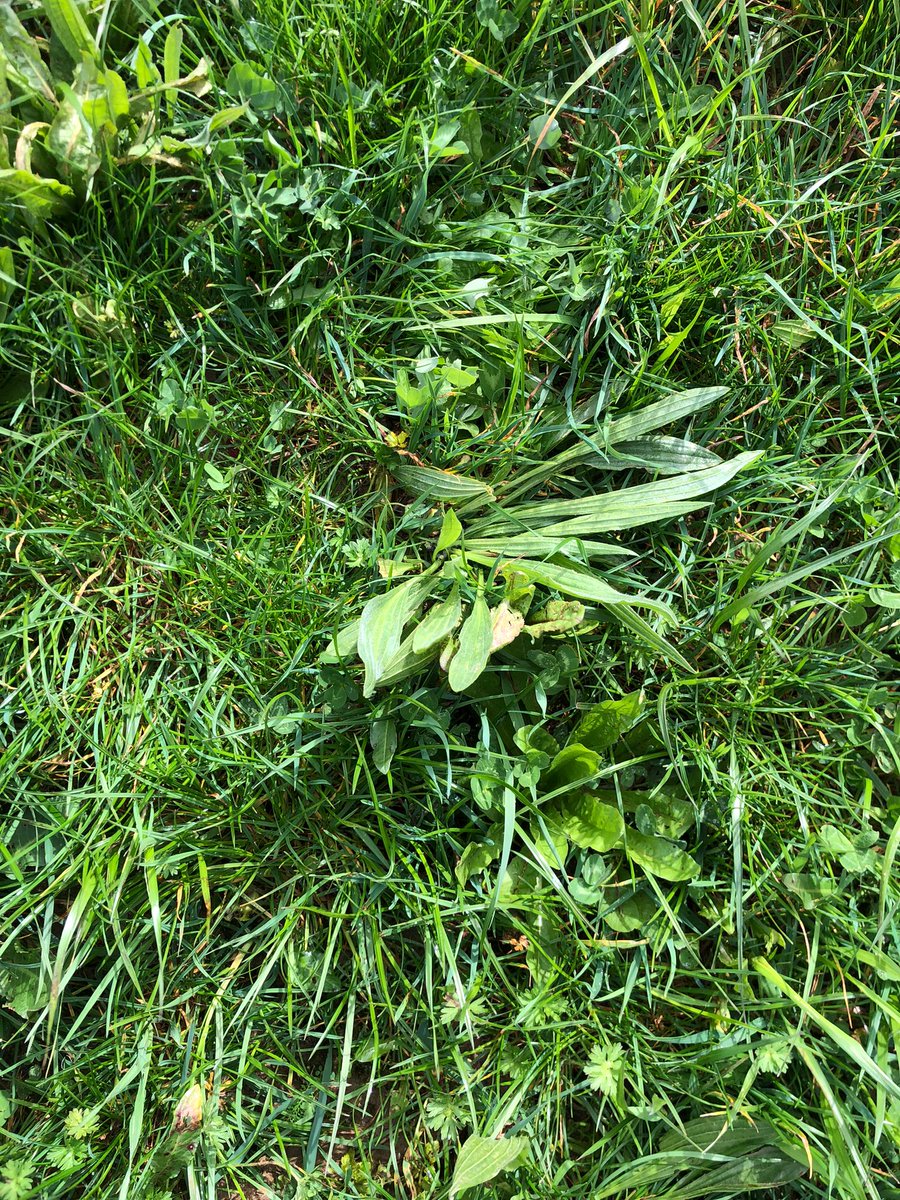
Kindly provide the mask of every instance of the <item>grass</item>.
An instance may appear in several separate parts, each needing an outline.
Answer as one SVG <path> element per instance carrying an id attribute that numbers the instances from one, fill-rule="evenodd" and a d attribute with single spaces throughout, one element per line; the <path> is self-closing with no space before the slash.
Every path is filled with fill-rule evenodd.
<path id="1" fill-rule="evenodd" d="M 112 6 L 105 55 L 131 84 L 130 55 L 142 30 L 158 64 L 166 29 L 183 29 L 182 71 L 207 58 L 213 89 L 163 97 L 156 158 L 107 162 L 68 217 L 29 224 L 15 203 L 0 214 L 6 306 L 0 329 L 2 466 L 0 1000 L 0 1197 L 448 1197 L 460 1145 L 470 1135 L 527 1139 L 527 1157 L 480 1190 L 508 1197 L 795 1197 L 885 1200 L 900 1194 L 897 613 L 900 572 L 896 423 L 900 192 L 896 147 L 900 11 L 891 0 L 582 5 L 253 1 L 244 5 Z M 442 508 L 395 485 L 396 454 L 549 501 L 646 483 L 653 473 L 595 457 L 528 488 L 559 447 L 608 448 L 609 423 L 679 391 L 727 386 L 717 402 L 662 430 L 731 457 L 764 452 L 700 509 L 622 535 L 636 558 L 593 564 L 615 587 L 669 601 L 680 621 L 666 636 L 691 670 L 595 605 L 576 634 L 542 638 L 543 658 L 497 657 L 474 690 L 454 695 L 433 666 L 367 698 L 354 662 L 321 663 L 325 643 L 398 573 L 429 563 Z M 536 749 L 514 732 L 541 723 L 562 742 L 593 704 L 644 691 L 640 720 L 600 752 L 599 788 L 639 831 L 660 832 L 660 796 L 691 802 L 680 842 L 699 868 L 689 881 L 665 880 L 620 851 L 553 850 Z M 202 1084 L 203 1115 L 175 1116 L 191 1085 Z M 453 364 L 476 382 L 427 388 Z M 45 37 L 40 8 L 22 17 Z"/>

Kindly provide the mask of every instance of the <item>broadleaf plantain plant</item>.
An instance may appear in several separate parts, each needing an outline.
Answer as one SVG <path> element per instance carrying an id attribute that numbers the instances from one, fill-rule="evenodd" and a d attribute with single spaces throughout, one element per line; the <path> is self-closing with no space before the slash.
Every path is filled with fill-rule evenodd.
<path id="1" fill-rule="evenodd" d="M 658 654 L 690 671 L 690 665 L 647 619 L 672 629 L 678 622 L 671 606 L 645 593 L 619 591 L 586 564 L 600 559 L 624 561 L 634 553 L 618 543 L 596 540 L 597 536 L 640 527 L 687 513 L 709 503 L 712 494 L 759 457 L 747 452 L 727 461 L 685 439 L 647 436 L 660 426 L 690 415 L 724 396 L 726 388 L 704 388 L 678 393 L 608 424 L 603 447 L 585 439 L 548 457 L 541 465 L 493 485 L 394 455 L 387 467 L 406 491 L 446 507 L 433 562 L 427 569 L 368 601 L 358 620 L 342 628 L 320 656 L 323 662 L 346 662 L 357 656 L 364 666 L 364 697 L 408 679 L 438 663 L 452 691 L 471 693 L 494 654 L 503 656 L 508 664 L 540 676 L 540 638 L 585 629 L 608 613 Z M 663 476 L 651 482 L 576 498 L 521 500 L 572 468 L 594 458 L 604 470 L 623 465 L 651 470 Z"/>
<path id="2" fill-rule="evenodd" d="M 190 71 L 182 74 L 182 27 L 173 24 L 166 37 L 161 68 L 154 63 L 148 40 L 138 39 L 128 61 L 119 65 L 133 72 L 136 87 L 128 88 L 120 71 L 107 64 L 105 50 L 111 5 L 98 14 L 80 0 L 45 0 L 20 19 L 9 0 L 0 0 L 0 210 L 14 229 L 39 227 L 45 220 L 62 215 L 90 193 L 97 174 L 115 160 L 159 162 L 177 166 L 202 149 L 203 137 L 184 142 L 159 133 L 162 98 L 180 92 L 202 97 L 211 89 L 206 62 L 201 58 Z M 215 114 L 208 125 L 218 120 L 217 128 L 244 110 L 236 109 Z"/>

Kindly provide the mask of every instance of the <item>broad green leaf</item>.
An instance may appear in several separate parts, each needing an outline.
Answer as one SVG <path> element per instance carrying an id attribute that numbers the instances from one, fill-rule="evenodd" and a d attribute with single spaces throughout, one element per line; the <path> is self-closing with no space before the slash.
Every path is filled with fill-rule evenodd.
<path id="1" fill-rule="evenodd" d="M 277 85 L 263 74 L 256 65 L 246 62 L 237 62 L 232 65 L 226 80 L 226 91 L 232 96 L 248 102 L 251 108 L 257 112 L 272 112 L 279 104 L 279 91 Z"/>
<path id="2" fill-rule="evenodd" d="M 455 876 L 460 886 L 464 887 L 472 875 L 479 874 L 498 858 L 500 854 L 500 844 L 493 842 L 489 843 L 471 843 L 465 848 L 461 857 L 455 868 Z"/>
<path id="3" fill-rule="evenodd" d="M 528 139 L 537 149 L 548 150 L 554 148 L 561 140 L 562 132 L 558 122 L 554 117 L 541 114 L 532 119 L 528 128 Z"/>
<path id="4" fill-rule="evenodd" d="M 869 598 L 872 603 L 880 607 L 892 610 L 896 610 L 900 609 L 900 592 L 892 591 L 882 588 L 874 587 L 869 590 Z"/>
<path id="5" fill-rule="evenodd" d="M 539 583 L 580 600 L 612 606 L 636 606 L 648 608 L 672 624 L 677 622 L 671 609 L 663 603 L 642 595 L 627 595 L 616 590 L 592 573 L 553 563 L 542 563 L 524 559 L 502 564 L 497 570 L 504 574 L 512 571 L 535 583 Z"/>
<path id="6" fill-rule="evenodd" d="M 554 804 L 548 813 L 548 821 L 558 828 L 579 848 L 590 849 L 603 853 L 617 845 L 621 839 L 625 829 L 623 819 L 617 808 L 602 802 L 588 792 L 581 791 L 567 796 Z"/>
<path id="7" fill-rule="evenodd" d="M 458 517 L 453 509 L 449 507 L 444 514 L 442 525 L 434 553 L 439 554 L 456 543 L 462 535 L 463 529 Z"/>
<path id="8" fill-rule="evenodd" d="M 32 958 L 25 953 L 9 948 L 0 961 L 0 1000 L 18 1015 L 25 1018 L 43 1008 L 48 1002 L 50 995 L 50 985 L 43 968 L 40 957 Z"/>
<path id="9" fill-rule="evenodd" d="M 377 770 L 383 774 L 387 774 L 398 743 L 398 738 L 396 721 L 390 718 L 378 718 L 372 722 L 370 729 L 370 743 L 373 753 L 373 761 Z"/>
<path id="10" fill-rule="evenodd" d="M 80 63 L 85 55 L 92 59 L 97 59 L 98 51 L 94 38 L 89 29 L 85 16 L 88 10 L 86 5 L 79 0 L 42 0 L 42 6 L 54 33 L 74 63 Z"/>
<path id="11" fill-rule="evenodd" d="M 699 864 L 687 853 L 672 842 L 662 837 L 644 835 L 635 830 L 628 829 L 626 833 L 625 846 L 628 856 L 649 874 L 675 883 L 693 878 L 700 872 Z"/>
<path id="12" fill-rule="evenodd" d="M 12 1106 L 9 1094 L 5 1091 L 0 1091 L 0 1129 L 6 1124 L 12 1114 Z"/>
<path id="13" fill-rule="evenodd" d="M 530 622 L 524 626 L 524 631 L 534 638 L 547 633 L 564 632 L 575 628 L 583 622 L 585 615 L 585 606 L 579 601 L 550 601 L 540 610 L 532 615 Z"/>
<path id="14" fill-rule="evenodd" d="M 773 323 L 770 331 L 772 335 L 791 349 L 798 349 L 818 336 L 817 331 L 804 321 L 797 319 L 788 319 Z"/>
<path id="15" fill-rule="evenodd" d="M 97 150 L 94 130 L 82 110 L 81 100 L 73 89 L 63 84 L 61 89 L 63 97 L 46 138 L 47 148 L 56 160 L 60 173 L 77 185 L 87 185 L 100 167 L 101 160 Z"/>
<path id="16" fill-rule="evenodd" d="M 559 752 L 560 748 L 557 739 L 544 728 L 539 726 L 522 726 L 514 733 L 514 741 L 517 747 L 524 752 L 531 751 L 537 751 L 546 755 L 551 758 Z"/>
<path id="17" fill-rule="evenodd" d="M 600 759 L 597 753 L 583 745 L 570 743 L 556 754 L 548 770 L 541 778 L 541 791 L 546 794 L 565 788 L 572 788 L 590 781 L 596 777 L 600 767 Z"/>
<path id="18" fill-rule="evenodd" d="M 17 206 L 31 223 L 39 222 L 64 213 L 70 208 L 74 195 L 72 188 L 53 178 L 40 178 L 30 172 L 13 169 L 2 169 L 0 173 L 0 201 L 9 211 Z"/>
<path id="19" fill-rule="evenodd" d="M 385 664 L 377 686 L 387 687 L 407 678 L 432 663 L 436 656 L 436 648 L 418 654 L 413 647 L 413 634 L 411 633 L 402 641 L 398 650 Z"/>
<path id="20" fill-rule="evenodd" d="M 527 1137 L 491 1138 L 473 1134 L 469 1136 L 460 1148 L 450 1189 L 450 1196 L 453 1197 L 464 1191 L 487 1183 L 503 1172 L 514 1168 L 524 1161 L 530 1151 Z"/>
<path id="21" fill-rule="evenodd" d="M 611 891 L 606 898 L 615 905 L 609 910 L 603 913 L 604 922 L 616 932 L 629 933 L 642 929 L 651 922 L 659 910 L 655 899 L 644 891 L 638 891 L 620 903 L 616 902 L 618 898 L 615 891 Z"/>
<path id="22" fill-rule="evenodd" d="M 413 650 L 417 653 L 423 653 L 443 642 L 458 625 L 461 615 L 461 604 L 458 584 L 454 584 L 450 593 L 444 601 L 432 607 L 413 633 Z"/>
<path id="23" fill-rule="evenodd" d="M 181 55 L 183 43 L 183 28 L 180 23 L 174 25 L 170 28 L 165 40 L 163 55 L 163 76 L 166 86 L 171 87 L 178 81 L 181 67 Z"/>
<path id="24" fill-rule="evenodd" d="M 369 698 L 379 683 L 387 665 L 400 649 L 403 629 L 433 588 L 435 581 L 432 576 L 420 576 L 395 587 L 382 595 L 374 597 L 365 606 L 360 617 L 357 639 L 357 651 L 365 667 L 363 694 Z"/>
<path id="25" fill-rule="evenodd" d="M 653 793 L 628 790 L 621 792 L 623 806 L 626 812 L 635 813 L 639 807 L 648 807 L 655 819 L 656 831 L 661 836 L 673 839 L 681 837 L 695 822 L 695 809 L 691 802 L 669 789 L 663 789 Z M 610 798 L 614 798 L 615 793 L 609 793 Z"/>
<path id="26" fill-rule="evenodd" d="M 497 0 L 476 0 L 475 11 L 476 16 L 480 23 L 488 29 L 496 40 L 503 42 L 515 32 L 519 24 L 517 17 L 505 7 L 501 7 Z"/>
<path id="27" fill-rule="evenodd" d="M 617 700 L 607 700 L 599 702 L 581 719 L 569 738 L 570 743 L 580 743 L 598 752 L 602 752 L 617 741 L 639 718 L 643 710 L 644 696 L 643 691 L 636 691 L 628 694 Z"/>
<path id="28" fill-rule="evenodd" d="M 454 692 L 462 692 L 479 677 L 487 664 L 492 642 L 492 624 L 490 611 L 484 597 L 479 594 L 475 599 L 471 612 L 464 622 L 460 631 L 458 648 L 449 665 L 448 676 L 449 685 Z"/>

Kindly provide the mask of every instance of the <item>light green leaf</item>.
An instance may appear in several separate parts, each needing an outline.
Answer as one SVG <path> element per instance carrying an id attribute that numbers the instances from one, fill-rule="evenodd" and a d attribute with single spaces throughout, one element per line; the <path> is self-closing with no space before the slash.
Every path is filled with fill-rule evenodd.
<path id="1" fill-rule="evenodd" d="M 562 132 L 558 122 L 554 117 L 541 114 L 532 119 L 528 128 L 528 139 L 537 149 L 548 150 L 554 148 L 559 142 L 562 136 Z"/>
<path id="2" fill-rule="evenodd" d="M 13 10 L 12 5 L 4 0 L 0 5 L 0 56 L 4 61 L 7 78 L 18 91 L 36 94 L 43 102 L 55 103 L 55 92 L 46 66 L 41 55 L 37 42 L 29 35 Z"/>
<path id="3" fill-rule="evenodd" d="M 625 828 L 623 819 L 617 808 L 602 802 L 590 793 L 582 791 L 565 797 L 548 811 L 548 821 L 558 828 L 579 848 L 590 849 L 603 853 L 617 845 L 621 839 Z"/>
<path id="4" fill-rule="evenodd" d="M 642 436 L 668 424 L 673 424 L 705 408 L 726 396 L 730 388 L 723 386 L 688 389 L 671 395 L 635 411 L 616 418 L 610 424 L 608 440 L 613 445 Z"/>
<path id="5" fill-rule="evenodd" d="M 435 554 L 439 554 L 457 542 L 461 536 L 463 531 L 462 526 L 454 510 L 450 507 L 444 514 L 441 528 L 436 547 Z"/>
<path id="6" fill-rule="evenodd" d="M 522 555 L 531 558 L 549 558 L 556 554 L 568 555 L 579 561 L 582 556 L 588 559 L 599 558 L 627 558 L 636 556 L 634 551 L 616 544 L 576 538 L 557 538 L 527 533 L 511 536 L 507 535 L 479 538 L 467 538 L 467 551 L 476 561 L 490 563 L 499 557 Z"/>
<path id="7" fill-rule="evenodd" d="M 277 85 L 263 74 L 256 65 L 246 62 L 237 62 L 232 65 L 226 80 L 226 90 L 229 95 L 247 102 L 255 112 L 271 112 L 278 106 L 279 94 Z"/>
<path id="8" fill-rule="evenodd" d="M 614 444 L 612 453 L 604 456 L 602 464 L 608 470 L 622 470 L 637 467 L 657 471 L 663 474 L 675 474 L 700 470 L 718 465 L 723 461 L 720 456 L 695 443 L 682 439 L 657 436 L 622 441 Z"/>
<path id="9" fill-rule="evenodd" d="M 900 609 L 900 592 L 891 591 L 883 588 L 874 587 L 869 590 L 869 598 L 873 604 L 886 609 L 893 610 Z"/>
<path id="10" fill-rule="evenodd" d="M 28 171 L 3 168 L 0 172 L 0 201 L 11 211 L 18 207 L 30 223 L 39 222 L 64 213 L 68 210 L 74 197 L 73 189 L 53 178 L 40 178 Z"/>
<path id="11" fill-rule="evenodd" d="M 424 653 L 443 642 L 458 625 L 461 615 L 461 605 L 458 585 L 454 584 L 449 596 L 442 602 L 432 607 L 413 633 L 413 651 L 418 654 Z"/>
<path id="12" fill-rule="evenodd" d="M 433 588 L 435 581 L 432 576 L 419 576 L 371 599 L 365 606 L 360 617 L 357 639 L 357 651 L 365 667 L 363 694 L 369 698 L 380 682 L 387 666 L 400 648 L 403 629 Z"/>
<path id="13" fill-rule="evenodd" d="M 617 741 L 639 718 L 643 710 L 644 698 L 644 691 L 634 691 L 617 700 L 605 700 L 594 706 L 580 721 L 571 734 L 569 741 L 573 743 L 580 743 L 598 752 L 602 752 Z"/>
<path id="14" fill-rule="evenodd" d="M 710 501 L 702 498 L 731 480 L 733 476 L 756 461 L 763 452 L 746 452 L 729 461 L 705 469 L 603 494 L 569 500 L 537 502 L 505 508 L 505 518 L 487 518 L 473 530 L 481 537 L 490 532 L 517 532 L 523 525 L 529 528 L 540 527 L 541 536 L 585 536 L 640 526 L 680 515 Z"/>
<path id="15" fill-rule="evenodd" d="M 492 624 L 490 610 L 482 595 L 477 595 L 471 611 L 462 626 L 459 638 L 459 646 L 449 665 L 448 676 L 449 685 L 454 692 L 461 692 L 471 685 L 482 673 L 487 663 L 492 643 Z"/>
<path id="16" fill-rule="evenodd" d="M 657 834 L 667 838 L 676 839 L 682 836 L 695 822 L 695 810 L 690 801 L 668 789 L 663 789 L 653 793 L 627 790 L 621 793 L 623 806 L 626 812 L 635 813 L 641 807 L 646 807 L 651 811 L 655 820 Z M 614 799 L 614 793 L 609 793 L 610 797 Z"/>
<path id="17" fill-rule="evenodd" d="M 96 59 L 98 53 L 96 43 L 89 29 L 85 16 L 88 7 L 79 0 L 42 0 L 42 6 L 54 33 L 71 59 L 76 63 L 80 63 L 84 54 L 91 59 Z"/>
<path id="18" fill-rule="evenodd" d="M 18 285 L 15 276 L 15 265 L 12 250 L 8 247 L 0 247 L 0 323 L 5 319 L 8 309 L 10 300 L 14 291 Z"/>
<path id="19" fill-rule="evenodd" d="M 515 1168 L 528 1156 L 529 1144 L 527 1137 L 491 1138 L 471 1134 L 460 1148 L 450 1190 L 451 1198 L 466 1190 L 489 1182 L 502 1172 Z"/>
<path id="20" fill-rule="evenodd" d="M 461 857 L 455 868 L 455 876 L 460 886 L 464 887 L 471 877 L 482 872 L 499 857 L 500 847 L 498 843 L 471 843 L 465 848 Z"/>
<path id="21" fill-rule="evenodd" d="M 689 855 L 672 842 L 662 837 L 645 835 L 629 828 L 626 833 L 625 846 L 628 856 L 649 874 L 673 882 L 684 881 L 695 877 L 700 871 L 699 864 Z"/>
<path id="22" fill-rule="evenodd" d="M 493 490 L 480 480 L 436 468 L 421 466 L 397 460 L 390 468 L 392 476 L 411 494 L 425 496 L 434 502 L 443 501 L 448 503 L 485 502 L 494 498 Z"/>
<path id="23" fill-rule="evenodd" d="M 635 606 L 648 608 L 672 624 L 676 623 L 675 615 L 669 607 L 663 603 L 642 595 L 627 595 L 617 591 L 597 576 L 586 571 L 551 563 L 544 563 L 523 559 L 501 564 L 497 571 L 505 575 L 511 571 L 520 574 L 530 581 L 539 583 L 580 600 L 612 606 Z"/>
<path id="24" fill-rule="evenodd" d="M 163 60 L 164 73 L 163 77 L 166 85 L 170 88 L 178 81 L 181 67 L 181 55 L 183 43 L 183 28 L 180 23 L 172 26 L 167 34 L 164 45 Z"/>

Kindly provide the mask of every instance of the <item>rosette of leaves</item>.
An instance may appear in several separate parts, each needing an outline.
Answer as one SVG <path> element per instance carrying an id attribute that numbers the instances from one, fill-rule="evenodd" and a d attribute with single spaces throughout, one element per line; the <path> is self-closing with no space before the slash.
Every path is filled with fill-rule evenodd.
<path id="1" fill-rule="evenodd" d="M 387 467 L 403 489 L 444 514 L 432 565 L 368 601 L 358 619 L 341 629 L 322 654 L 322 662 L 363 663 L 363 695 L 390 688 L 439 664 L 453 692 L 470 692 L 495 654 L 534 662 L 533 651 L 542 637 L 565 635 L 609 614 L 656 652 L 690 670 L 689 664 L 658 630 L 678 624 L 672 607 L 642 591 L 620 591 L 587 564 L 603 559 L 621 562 L 634 554 L 625 546 L 598 537 L 684 515 L 710 502 L 711 495 L 759 456 L 748 452 L 727 461 L 687 440 L 649 435 L 664 424 L 687 417 L 725 395 L 726 388 L 708 388 L 679 393 L 606 424 L 601 444 L 591 439 L 542 457 L 539 464 L 506 480 L 490 481 L 443 470 L 394 454 Z M 653 471 L 659 477 L 650 482 L 563 499 L 522 499 L 591 459 L 606 471 L 625 466 Z"/>
<path id="2" fill-rule="evenodd" d="M 97 174 L 115 159 L 163 160 L 177 164 L 176 153 L 196 153 L 195 145 L 165 137 L 156 132 L 164 97 L 168 106 L 175 90 L 203 96 L 210 88 L 206 63 L 202 58 L 189 73 L 182 73 L 182 27 L 173 25 L 165 40 L 161 64 L 155 63 L 147 40 L 138 39 L 126 74 L 137 85 L 129 87 L 119 65 L 116 70 L 105 61 L 101 12 L 78 0 L 46 0 L 29 11 L 23 24 L 9 0 L 0 0 L 0 210 L 11 224 L 34 227 L 65 212 L 89 193 Z"/>
<path id="3" fill-rule="evenodd" d="M 498 818 L 485 839 L 467 846 L 457 866 L 457 879 L 462 887 L 500 858 L 499 904 L 506 909 L 532 909 L 550 874 L 565 877 L 574 903 L 601 910 L 608 927 L 617 932 L 634 932 L 649 923 L 659 910 L 653 888 L 640 884 L 646 876 L 667 883 L 686 882 L 698 876 L 700 865 L 681 843 L 698 818 L 693 803 L 674 786 L 615 791 L 599 786 L 608 750 L 643 717 L 644 695 L 638 692 L 598 703 L 585 714 L 562 744 L 543 726 L 523 726 L 514 737 L 521 756 L 506 763 L 499 755 L 482 764 L 473 782 L 473 795 L 479 807 Z M 530 817 L 521 813 L 515 818 L 528 835 L 511 845 L 504 863 L 504 801 L 530 791 Z M 498 785 L 484 784 L 493 777 Z"/>

